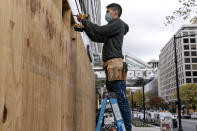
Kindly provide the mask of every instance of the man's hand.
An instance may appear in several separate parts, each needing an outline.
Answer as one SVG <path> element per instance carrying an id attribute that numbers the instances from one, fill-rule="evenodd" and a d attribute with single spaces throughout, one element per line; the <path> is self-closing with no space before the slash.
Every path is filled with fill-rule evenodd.
<path id="1" fill-rule="evenodd" d="M 77 20 L 80 22 L 84 19 L 82 14 L 78 14 L 80 15 L 77 15 Z"/>

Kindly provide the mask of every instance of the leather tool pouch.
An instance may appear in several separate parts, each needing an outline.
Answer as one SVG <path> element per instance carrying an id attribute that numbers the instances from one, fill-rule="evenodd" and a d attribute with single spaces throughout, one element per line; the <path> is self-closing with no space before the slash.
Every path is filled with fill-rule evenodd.
<path id="1" fill-rule="evenodd" d="M 107 76 L 107 80 L 109 81 L 122 80 L 126 80 L 126 76 L 128 68 L 127 70 L 127 64 L 124 62 L 123 64 L 123 59 L 121 58 L 115 58 L 113 59 L 112 59 L 108 61 L 105 63 L 104 64 L 104 69 L 107 69 L 107 74 L 106 72 Z"/>

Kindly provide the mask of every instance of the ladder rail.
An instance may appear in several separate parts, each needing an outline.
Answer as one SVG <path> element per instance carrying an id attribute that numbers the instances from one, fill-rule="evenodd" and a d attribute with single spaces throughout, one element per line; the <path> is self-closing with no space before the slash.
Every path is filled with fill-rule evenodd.
<path id="1" fill-rule="evenodd" d="M 120 131 L 126 131 L 126 130 L 123 118 L 120 111 L 117 100 L 116 98 L 110 98 L 110 104 L 114 115 L 117 126 L 119 130 Z"/>
<path id="2" fill-rule="evenodd" d="M 109 100 L 111 108 L 112 108 L 113 113 L 116 123 L 118 130 L 119 131 L 126 131 L 125 125 L 124 122 L 122 115 L 120 111 L 120 109 L 118 105 L 117 98 L 112 97 L 108 98 L 110 97 L 106 97 L 105 99 L 104 97 L 102 104 L 100 113 L 97 125 L 96 131 L 100 131 L 101 129 L 102 124 L 104 120 L 103 121 L 104 112 L 105 114 L 105 109 L 107 104 L 107 100 Z"/>
<path id="3" fill-rule="evenodd" d="M 96 131 L 100 131 L 102 123 L 103 123 L 103 117 L 104 115 L 107 102 L 107 98 L 104 98 L 102 104 L 100 113 L 97 125 Z"/>

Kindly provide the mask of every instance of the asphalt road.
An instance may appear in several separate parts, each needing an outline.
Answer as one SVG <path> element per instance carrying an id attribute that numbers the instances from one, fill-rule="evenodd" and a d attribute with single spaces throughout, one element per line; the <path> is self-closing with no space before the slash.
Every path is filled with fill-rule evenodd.
<path id="1" fill-rule="evenodd" d="M 187 119 L 182 119 L 182 123 L 183 131 L 197 131 L 196 129 L 197 121 L 197 120 Z M 178 131 L 177 127 L 176 129 L 175 127 L 173 131 Z"/>

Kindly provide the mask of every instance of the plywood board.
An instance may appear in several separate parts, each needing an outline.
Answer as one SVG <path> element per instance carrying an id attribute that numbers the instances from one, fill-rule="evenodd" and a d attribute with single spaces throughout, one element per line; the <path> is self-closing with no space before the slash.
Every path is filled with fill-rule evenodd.
<path id="1" fill-rule="evenodd" d="M 0 131 L 91 131 L 95 130 L 95 98 L 94 75 L 85 49 L 80 34 L 73 31 L 72 25 L 69 16 L 71 16 L 71 11 L 67 11 L 68 22 L 63 21 L 60 6 L 59 6 L 61 2 L 57 0 L 2 0 L 0 6 L 0 89 Z"/>

